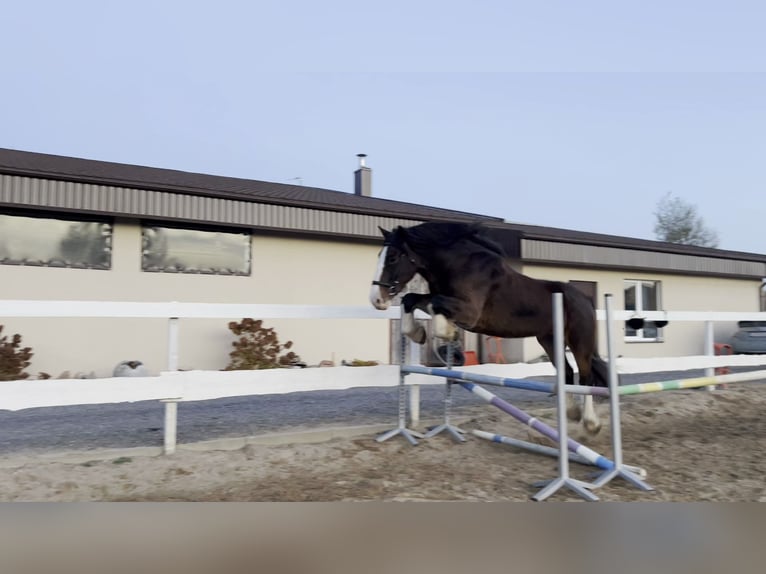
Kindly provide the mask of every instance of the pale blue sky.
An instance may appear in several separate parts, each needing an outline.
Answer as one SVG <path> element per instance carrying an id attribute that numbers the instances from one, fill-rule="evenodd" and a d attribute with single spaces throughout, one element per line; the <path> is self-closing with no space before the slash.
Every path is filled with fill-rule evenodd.
<path id="1" fill-rule="evenodd" d="M 656 202 L 668 191 L 696 205 L 705 222 L 719 234 L 721 248 L 766 254 L 766 75 L 764 71 L 766 6 L 758 2 L 632 2 L 394 1 L 365 5 L 357 2 L 127 1 L 27 1 L 5 6 L 0 14 L 0 71 L 0 147 L 289 183 L 299 177 L 307 185 L 351 192 L 357 152 L 368 153 L 374 196 L 502 217 L 510 221 L 651 239 Z"/>

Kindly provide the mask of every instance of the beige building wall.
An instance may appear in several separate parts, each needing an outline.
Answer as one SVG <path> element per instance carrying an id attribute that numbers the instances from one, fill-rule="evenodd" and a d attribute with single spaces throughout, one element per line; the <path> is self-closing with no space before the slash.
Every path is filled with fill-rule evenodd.
<path id="1" fill-rule="evenodd" d="M 110 271 L 13 266 L 0 266 L 0 299 L 159 301 L 298 304 L 369 306 L 368 293 L 379 247 L 339 240 L 255 234 L 252 239 L 252 273 L 249 277 L 142 272 L 141 267 L 141 229 L 138 221 L 122 220 L 114 225 L 112 267 Z M 167 321 L 150 319 L 32 319 L 0 319 L 5 335 L 21 333 L 24 344 L 35 351 L 29 371 L 33 375 L 43 371 L 58 377 L 63 371 L 109 376 L 119 360 L 140 359 L 153 374 L 167 368 Z M 662 307 L 669 311 L 759 311 L 759 281 L 635 272 L 607 271 L 528 265 L 522 271 L 531 277 L 564 281 L 573 280 L 596 281 L 598 307 L 602 309 L 604 293 L 614 293 L 615 309 L 624 309 L 623 284 L 624 279 L 661 280 Z M 310 365 L 326 359 L 335 361 L 359 359 L 389 362 L 389 320 L 267 320 L 266 326 L 275 328 L 281 341 L 293 340 L 293 350 Z M 227 327 L 229 319 L 181 320 L 179 368 L 186 369 L 221 369 L 228 363 L 233 337 Z M 622 325 L 617 330 L 617 353 L 624 356 L 643 357 L 701 354 L 703 350 L 704 330 L 703 323 L 679 323 L 666 326 L 663 342 L 624 342 Z M 529 361 L 541 356 L 543 350 L 533 338 L 503 342 L 502 352 L 507 361 Z M 481 336 L 467 335 L 465 348 L 485 352 L 491 343 Z M 732 323 L 715 325 L 716 341 L 726 342 L 736 326 Z M 605 337 L 601 323 L 599 341 L 601 353 L 605 353 Z"/>
<path id="2" fill-rule="evenodd" d="M 606 271 L 582 269 L 565 269 L 552 267 L 527 265 L 523 272 L 531 277 L 561 281 L 577 280 L 597 282 L 597 308 L 604 309 L 604 294 L 613 294 L 614 310 L 624 310 L 624 280 L 649 280 L 661 282 L 661 308 L 666 311 L 742 311 L 751 312 L 759 310 L 759 280 L 751 280 L 675 275 L 636 271 Z M 643 358 L 663 356 L 679 356 L 704 354 L 704 322 L 679 322 L 670 324 L 663 329 L 663 342 L 626 342 L 624 338 L 624 325 L 619 325 L 616 332 L 616 351 L 620 356 Z M 727 342 L 736 327 L 736 323 L 716 323 L 714 327 L 715 342 Z M 523 345 L 524 361 L 540 356 L 542 349 L 534 339 L 525 339 Z M 603 322 L 599 322 L 599 347 L 602 354 L 606 355 L 606 338 Z"/>
<path id="3" fill-rule="evenodd" d="M 254 235 L 252 239 L 252 272 L 249 277 L 141 272 L 141 227 L 137 221 L 118 221 L 114 227 L 111 271 L 15 266 L 1 266 L 0 299 L 153 301 L 240 303 L 311 304 L 368 306 L 369 284 L 375 268 L 378 247 L 344 241 Z M 167 368 L 167 321 L 151 319 L 67 319 L 20 318 L 0 320 L 5 326 L 3 334 L 21 333 L 24 346 L 31 346 L 35 354 L 27 371 L 34 375 L 42 371 L 58 377 L 63 371 L 110 376 L 115 365 L 121 360 L 136 359 L 143 361 L 153 375 Z M 389 320 L 317 320 L 266 320 L 265 326 L 275 328 L 281 342 L 293 340 L 293 350 L 310 365 L 323 360 L 361 359 L 388 362 Z M 181 320 L 179 367 L 183 369 L 220 369 L 226 366 L 233 336 L 227 328 L 229 319 Z"/>

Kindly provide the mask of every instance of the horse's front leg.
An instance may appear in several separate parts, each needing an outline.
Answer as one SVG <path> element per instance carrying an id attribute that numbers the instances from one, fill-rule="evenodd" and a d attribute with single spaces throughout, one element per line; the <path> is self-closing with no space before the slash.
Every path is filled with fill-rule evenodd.
<path id="1" fill-rule="evenodd" d="M 402 333 L 418 344 L 424 344 L 427 338 L 427 334 L 425 328 L 415 320 L 414 311 L 418 309 L 428 312 L 427 310 L 430 304 L 431 295 L 425 294 L 419 294 L 411 293 L 404 296 L 401 303 L 404 311 L 402 315 L 401 326 Z"/>
<path id="2" fill-rule="evenodd" d="M 467 305 L 459 299 L 437 295 L 409 293 L 402 298 L 402 304 L 404 311 L 402 321 L 402 332 L 416 342 L 423 344 L 426 340 L 426 333 L 424 327 L 416 322 L 414 318 L 414 311 L 418 309 L 424 311 L 432 316 L 433 333 L 435 337 L 447 340 L 456 340 L 458 335 L 458 329 L 454 321 L 459 320 L 462 324 L 474 325 L 478 317 L 476 313 Z"/>

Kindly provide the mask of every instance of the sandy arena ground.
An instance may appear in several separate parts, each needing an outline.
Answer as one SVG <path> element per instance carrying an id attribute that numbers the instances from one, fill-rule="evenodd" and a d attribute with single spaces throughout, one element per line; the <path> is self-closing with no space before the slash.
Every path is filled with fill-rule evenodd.
<path id="1" fill-rule="evenodd" d="M 469 436 L 464 444 L 456 444 L 445 433 L 412 447 L 401 436 L 379 444 L 374 439 L 378 430 L 369 429 L 364 434 L 337 438 L 319 443 L 296 442 L 271 445 L 251 443 L 235 450 L 192 450 L 185 448 L 170 456 L 150 456 L 131 453 L 81 453 L 76 457 L 0 457 L 0 501 L 436 501 L 443 500 L 492 501 L 527 501 L 538 489 L 531 486 L 532 482 L 557 476 L 557 460 Z M 604 501 L 766 501 L 766 393 L 760 383 L 745 383 L 714 391 L 690 390 L 647 394 L 622 398 L 625 462 L 646 469 L 653 492 L 642 492 L 618 479 L 594 492 Z M 479 405 L 461 413 L 461 426 L 466 429 L 478 428 L 538 442 L 537 434 L 491 406 Z M 606 426 L 597 437 L 587 437 L 576 425 L 569 426 L 573 437 L 606 456 L 611 457 L 607 402 L 597 404 Z M 555 412 L 552 407 L 529 411 L 555 427 Z M 595 469 L 572 463 L 569 469 L 573 477 L 585 479 Z M 580 500 L 574 494 L 562 489 L 548 500 Z"/>

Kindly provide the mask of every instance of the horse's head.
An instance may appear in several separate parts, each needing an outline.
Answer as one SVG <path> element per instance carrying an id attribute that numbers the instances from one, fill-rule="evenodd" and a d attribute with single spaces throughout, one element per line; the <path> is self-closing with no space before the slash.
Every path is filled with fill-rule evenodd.
<path id="1" fill-rule="evenodd" d="M 406 244 L 406 228 L 398 227 L 391 232 L 380 228 L 384 238 L 383 246 L 379 254 L 375 275 L 370 292 L 370 300 L 373 306 L 380 310 L 387 309 L 395 296 L 400 293 L 417 272 L 417 264 L 414 253 Z"/>

